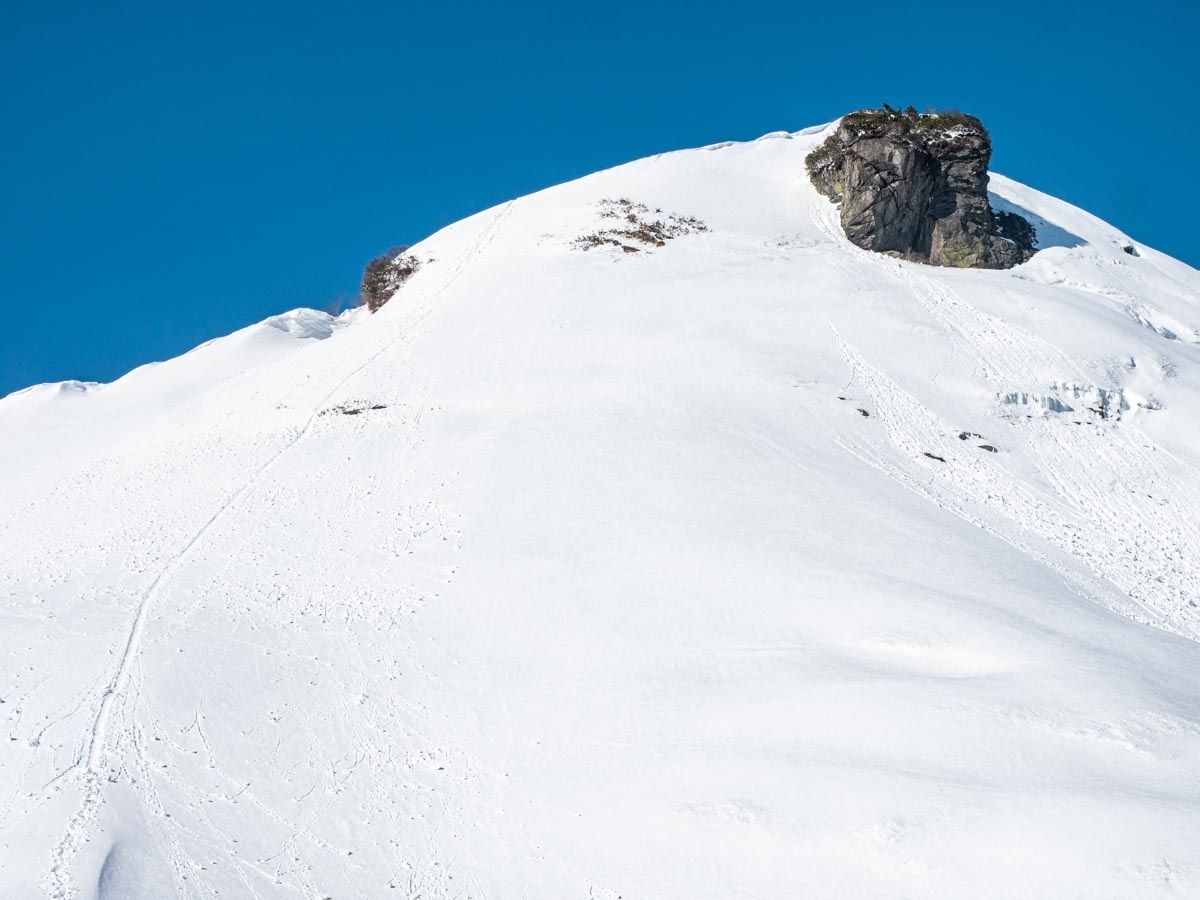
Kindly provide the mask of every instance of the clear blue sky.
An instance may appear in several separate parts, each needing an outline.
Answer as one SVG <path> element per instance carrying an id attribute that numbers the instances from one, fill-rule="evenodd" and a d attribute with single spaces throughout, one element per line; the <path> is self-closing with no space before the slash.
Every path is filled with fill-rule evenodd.
<path id="1" fill-rule="evenodd" d="M 1199 14 L 1191 3 L 1121 2 L 799 4 L 795 2 L 492 3 L 203 3 L 17 3 L 7 5 L 0 40 L 3 197 L 0 206 L 0 293 L 9 325 L 0 345 L 0 395 L 35 382 L 65 379 L 110 380 L 142 362 L 168 357 L 274 313 L 302 305 L 325 307 L 353 294 L 364 261 L 390 244 L 413 242 L 446 224 L 499 201 L 647 154 L 824 122 L 850 109 L 880 104 L 958 107 L 980 116 L 993 132 L 995 169 L 1096 212 L 1144 242 L 1200 266 L 1200 232 L 1195 225 Z"/>

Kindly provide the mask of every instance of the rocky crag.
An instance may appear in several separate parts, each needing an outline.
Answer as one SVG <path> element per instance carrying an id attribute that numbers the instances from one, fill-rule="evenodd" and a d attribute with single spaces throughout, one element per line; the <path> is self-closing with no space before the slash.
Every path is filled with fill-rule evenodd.
<path id="1" fill-rule="evenodd" d="M 832 135 L 807 158 L 808 171 L 816 189 L 840 205 L 841 224 L 848 238 L 859 247 L 942 266 L 1000 269 L 1009 268 L 1027 260 L 1036 252 L 1034 227 L 1020 215 L 992 211 L 987 194 L 991 139 L 979 118 L 961 113 L 919 114 L 911 107 L 901 112 L 885 105 L 883 109 L 862 110 L 845 115 Z"/>

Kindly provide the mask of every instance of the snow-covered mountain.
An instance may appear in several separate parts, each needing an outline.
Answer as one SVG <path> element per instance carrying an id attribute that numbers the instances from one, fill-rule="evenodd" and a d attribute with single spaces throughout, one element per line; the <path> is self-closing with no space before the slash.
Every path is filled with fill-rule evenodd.
<path id="1" fill-rule="evenodd" d="M 511 202 L 453 225 L 413 248 L 422 268 L 377 315 L 293 311 L 107 384 L 43 384 L 0 400 L 0 889 L 7 898 L 687 898 L 1134 898 L 1200 895 L 1200 274 L 1070 205 L 995 175 L 992 202 L 1036 223 L 1042 252 L 1012 271 L 941 270 L 858 250 L 841 235 L 836 209 L 810 186 L 804 163 L 822 128 L 648 158 Z M 640 208 L 679 227 L 661 245 L 577 240 L 621 228 Z"/>

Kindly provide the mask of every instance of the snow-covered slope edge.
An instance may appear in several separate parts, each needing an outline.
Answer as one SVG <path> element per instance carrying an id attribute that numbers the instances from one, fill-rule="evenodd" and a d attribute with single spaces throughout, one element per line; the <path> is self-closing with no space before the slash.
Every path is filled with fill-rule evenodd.
<path id="1" fill-rule="evenodd" d="M 1197 272 L 1145 248 L 1079 210 L 996 176 L 995 196 L 1040 218 L 1046 250 L 1009 273 L 933 270 L 857 251 L 839 235 L 835 210 L 809 186 L 802 162 L 817 133 L 656 156 L 522 199 L 456 224 L 414 248 L 428 263 L 382 312 L 322 341 L 298 341 L 213 374 L 190 373 L 185 403 L 145 371 L 135 399 L 109 415 L 75 417 L 75 403 L 27 413 L 4 402 L 0 591 L 6 742 L 0 742 L 0 881 L 14 897 L 372 897 L 1157 896 L 1197 889 L 1200 669 L 1195 638 L 1198 439 Z M 607 225 L 599 201 L 622 196 L 709 227 L 642 253 L 572 249 L 573 239 Z"/>
<path id="2" fill-rule="evenodd" d="M 233 385 L 261 364 L 312 342 L 323 340 L 364 317 L 366 310 L 352 309 L 338 315 L 301 307 L 201 345 L 176 359 L 141 366 L 111 384 L 73 380 L 35 385 L 0 398 L 0 430 L 19 428 L 22 440 L 6 442 L 0 449 L 0 465 L 18 467 L 26 474 L 48 456 L 81 452 L 80 439 L 94 445 L 110 424 L 121 441 L 129 441 L 128 428 L 143 424 L 158 428 L 158 415 L 192 405 L 196 399 L 221 389 L 238 390 Z"/>

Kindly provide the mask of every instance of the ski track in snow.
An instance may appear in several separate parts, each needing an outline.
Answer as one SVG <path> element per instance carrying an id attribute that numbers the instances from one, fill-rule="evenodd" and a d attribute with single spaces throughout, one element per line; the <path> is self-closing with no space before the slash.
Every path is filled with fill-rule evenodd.
<path id="1" fill-rule="evenodd" d="M 70 821 L 62 839 L 55 849 L 49 878 L 55 900 L 68 900 L 77 893 L 71 883 L 71 864 L 85 832 L 92 822 L 103 799 L 102 758 L 106 749 L 109 725 L 115 703 L 124 695 L 143 639 L 148 614 L 156 599 L 204 542 L 207 535 L 235 510 L 268 472 L 309 434 L 321 414 L 354 378 L 399 343 L 413 340 L 418 325 L 432 310 L 435 301 L 489 245 L 501 223 L 511 212 L 514 202 L 506 203 L 486 226 L 478 239 L 465 250 L 441 285 L 429 295 L 423 311 L 413 317 L 412 326 L 371 354 L 333 386 L 312 409 L 302 426 L 287 443 L 263 463 L 235 493 L 215 511 L 154 580 L 140 601 L 117 665 L 116 671 L 104 692 L 91 729 L 83 762 L 82 805 Z"/>
<path id="2" fill-rule="evenodd" d="M 1162 614 L 1139 601 L 1134 607 L 1107 592 L 1099 599 L 1095 587 L 1029 537 L 1078 555 L 1080 525 L 983 460 L 972 443 L 964 450 L 955 446 L 954 430 L 865 360 L 838 333 L 838 340 L 856 382 L 865 386 L 892 446 L 900 452 L 904 465 L 889 461 L 867 443 L 846 442 L 841 445 L 856 457 L 936 505 L 985 530 L 1055 570 L 1084 596 L 1106 603 L 1132 619 L 1150 624 L 1164 625 Z M 944 463 L 924 455 L 931 450 L 946 458 Z"/>
<path id="3" fill-rule="evenodd" d="M 970 506 L 990 509 L 1008 519 L 1009 527 L 986 526 L 1005 540 L 1078 581 L 1018 534 L 1024 530 L 1085 564 L 1090 570 L 1119 589 L 1122 597 L 1106 591 L 1103 599 L 1084 587 L 1084 593 L 1130 617 L 1199 640 L 1200 623 L 1194 599 L 1200 597 L 1200 567 L 1185 548 L 1200 546 L 1200 528 L 1186 482 L 1164 480 L 1164 453 L 1132 423 L 1102 421 L 1076 426 L 1073 421 L 1029 421 L 1025 427 L 1038 430 L 1048 441 L 1028 441 L 1028 449 L 1056 490 L 1060 504 L 1046 503 L 994 461 L 981 457 L 974 440 L 957 441 L 959 428 L 945 422 L 867 362 L 834 328 L 834 333 L 856 379 L 867 386 L 893 445 L 932 478 L 918 489 L 911 477 L 859 447 L 855 454 L 938 504 L 981 526 L 979 515 L 964 512 Z M 833 204 L 814 215 L 815 224 L 835 243 L 835 253 L 871 267 L 894 266 L 934 321 L 972 347 L 976 376 L 993 385 L 998 396 L 1007 391 L 1043 388 L 1035 380 L 1039 373 L 1056 373 L 1056 381 L 1089 384 L 1094 380 L 1075 361 L 1044 340 L 981 311 L 910 263 L 900 265 L 836 240 Z M 927 450 L 946 457 L 948 465 L 925 457 Z M 1167 504 L 1174 515 L 1163 515 Z"/>
<path id="4" fill-rule="evenodd" d="M 1189 495 L 1186 485 L 1164 481 L 1163 461 L 1151 459 L 1160 450 L 1132 422 L 1103 420 L 1080 426 L 1052 419 L 1028 421 L 1027 427 L 1040 430 L 1052 443 L 1029 442 L 1030 448 L 1066 505 L 1079 512 L 1070 523 L 1048 514 L 1044 506 L 1030 507 L 1030 516 L 1016 520 L 1079 558 L 1153 614 L 1157 624 L 1194 639 L 1200 634 L 1188 600 L 1200 596 L 1196 564 L 1183 549 L 1200 545 L 1200 529 L 1189 508 L 1178 508 L 1178 499 Z M 1058 371 L 1060 380 L 1072 379 L 1085 384 L 1093 380 L 1064 354 L 1036 336 L 1025 334 L 969 305 L 964 299 L 908 266 L 904 270 L 921 300 L 936 319 L 963 337 L 985 362 L 981 375 L 1001 393 L 1027 383 L 1033 372 Z M 1174 505 L 1175 515 L 1164 516 L 1163 503 Z"/>

